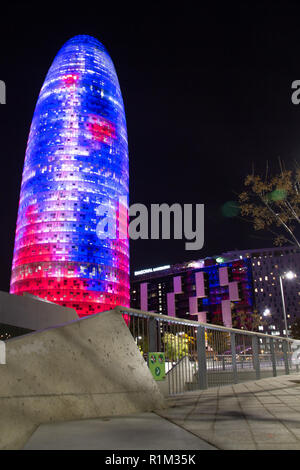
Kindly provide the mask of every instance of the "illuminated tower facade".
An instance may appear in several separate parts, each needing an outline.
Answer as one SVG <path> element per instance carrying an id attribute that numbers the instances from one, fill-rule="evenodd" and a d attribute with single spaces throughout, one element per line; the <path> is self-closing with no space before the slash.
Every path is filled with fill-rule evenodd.
<path id="1" fill-rule="evenodd" d="M 122 97 L 115 69 L 109 54 L 101 43 L 91 36 L 75 36 L 64 45 L 53 61 L 39 95 L 30 130 L 27 146 L 21 188 L 13 258 L 10 293 L 21 295 L 26 292 L 65 306 L 75 308 L 79 316 L 84 316 L 112 308 L 116 305 L 129 306 L 129 258 L 128 221 L 128 196 L 129 186 L 128 149 L 126 123 Z"/>

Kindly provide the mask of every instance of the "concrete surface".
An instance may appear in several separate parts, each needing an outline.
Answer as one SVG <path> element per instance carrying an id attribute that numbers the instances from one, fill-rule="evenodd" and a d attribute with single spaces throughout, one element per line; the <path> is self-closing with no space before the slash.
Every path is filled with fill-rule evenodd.
<path id="1" fill-rule="evenodd" d="M 112 310 L 74 321 L 66 325 L 6 340 L 6 364 L 0 366 L 0 449 L 21 449 L 36 428 L 42 423 L 138 413 L 164 407 L 164 399 L 136 345 L 133 338 L 120 313 Z"/>
<path id="2" fill-rule="evenodd" d="M 235 385 L 213 388 L 203 391 L 187 392 L 167 400 L 169 407 L 154 413 L 139 414 L 122 418 L 118 417 L 62 423 L 40 426 L 26 444 L 24 449 L 63 449 L 148 450 L 187 450 L 191 449 L 212 450 L 300 450 L 300 375 L 292 375 L 258 380 Z"/>
<path id="3" fill-rule="evenodd" d="M 161 416 L 180 426 L 184 429 L 207 441 L 219 449 L 230 450 L 300 450 L 300 374 L 268 378 L 234 385 L 212 388 L 202 391 L 187 392 L 174 398 L 168 399 L 169 408 L 156 412 Z"/>
<path id="4" fill-rule="evenodd" d="M 0 292 L 0 323 L 31 330 L 38 330 L 63 324 L 74 320 L 78 320 L 78 316 L 75 310 L 71 308 L 65 307 L 52 303 L 40 300 L 36 297 L 29 295 L 20 296 L 1 291 Z"/>
<path id="5" fill-rule="evenodd" d="M 23 448 L 26 450 L 215 450 L 213 446 L 204 441 L 178 426 L 164 419 L 153 413 L 145 413 L 124 417 L 115 417 L 100 419 L 78 421 L 41 425 L 35 432 Z"/>

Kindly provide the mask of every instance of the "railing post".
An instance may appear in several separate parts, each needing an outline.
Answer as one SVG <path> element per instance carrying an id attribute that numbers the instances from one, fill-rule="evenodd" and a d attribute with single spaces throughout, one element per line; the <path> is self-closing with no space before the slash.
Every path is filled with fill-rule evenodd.
<path id="1" fill-rule="evenodd" d="M 274 342 L 273 338 L 270 338 L 270 347 L 271 359 L 273 372 L 273 376 L 275 377 L 277 376 L 276 363 L 275 351 L 274 346 Z"/>
<path id="2" fill-rule="evenodd" d="M 258 337 L 255 335 L 253 335 L 252 338 L 252 350 L 253 364 L 256 374 L 256 379 L 260 379 L 260 371 L 259 352 L 259 348 Z"/>
<path id="3" fill-rule="evenodd" d="M 157 349 L 158 345 L 157 336 L 157 322 L 155 318 L 149 318 L 149 352 L 154 352 L 158 351 Z"/>
<path id="4" fill-rule="evenodd" d="M 161 325 L 160 321 L 156 321 L 157 337 L 157 351 L 160 352 L 162 351 L 162 344 L 161 329 Z"/>
<path id="5" fill-rule="evenodd" d="M 232 362 L 233 380 L 234 384 L 238 383 L 237 367 L 236 356 L 236 350 L 235 333 L 233 332 L 230 333 L 231 343 L 231 348 Z"/>
<path id="6" fill-rule="evenodd" d="M 197 330 L 197 345 L 198 367 L 198 378 L 199 388 L 202 389 L 207 389 L 208 385 L 207 380 L 207 374 L 206 357 L 205 334 L 205 328 L 200 326 L 199 326 Z"/>
<path id="7" fill-rule="evenodd" d="M 288 375 L 289 375 L 290 372 L 289 371 L 288 354 L 288 342 L 285 340 L 283 340 L 282 348 L 283 352 L 284 363 L 285 367 L 285 374 Z"/>

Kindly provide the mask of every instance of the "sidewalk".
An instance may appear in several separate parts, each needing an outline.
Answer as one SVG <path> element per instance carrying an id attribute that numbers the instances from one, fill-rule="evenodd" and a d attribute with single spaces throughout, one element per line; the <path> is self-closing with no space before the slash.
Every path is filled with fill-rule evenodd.
<path id="1" fill-rule="evenodd" d="M 138 450 L 216 450 L 213 446 L 187 431 L 181 427 L 161 417 L 154 413 L 149 412 L 127 416 L 91 419 L 42 425 L 38 427 L 36 431 L 25 445 L 24 450 Z"/>
<path id="2" fill-rule="evenodd" d="M 188 392 L 175 398 L 168 398 L 169 409 L 156 412 L 161 416 L 180 426 L 184 429 L 207 441 L 219 449 L 232 450 L 300 450 L 300 374 L 258 380 L 235 385 L 224 386 L 196 392 Z"/>
<path id="3" fill-rule="evenodd" d="M 41 425 L 31 437 L 24 448 L 33 450 L 44 449 L 82 449 L 129 450 L 212 450 L 216 449 L 233 450 L 300 450 L 300 374 L 284 376 L 213 388 L 207 390 L 189 392 L 167 399 L 169 407 L 160 411 L 120 417 L 114 417 Z"/>

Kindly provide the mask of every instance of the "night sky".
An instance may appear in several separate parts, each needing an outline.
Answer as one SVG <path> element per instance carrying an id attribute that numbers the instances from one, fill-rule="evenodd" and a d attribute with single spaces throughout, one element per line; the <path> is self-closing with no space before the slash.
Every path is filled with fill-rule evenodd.
<path id="1" fill-rule="evenodd" d="M 78 3 L 51 2 L 36 4 L 28 2 L 10 2 L 10 6 L 1 6 L 0 55 L 0 79 L 5 81 L 7 89 L 7 104 L 0 106 L 0 188 L 1 220 L 0 243 L 0 290 L 8 291 L 20 186 L 28 133 L 38 95 L 48 70 L 58 50 L 71 37 L 78 34 L 91 34 L 106 46 L 115 65 L 124 99 L 128 130 L 130 161 L 130 203 L 160 203 L 205 203 L 205 245 L 201 251 L 185 251 L 185 240 L 131 241 L 131 269 L 135 270 L 201 258 L 237 248 L 242 249 L 272 246 L 272 236 L 252 230 L 250 225 L 237 218 L 223 217 L 221 209 L 223 204 L 236 198 L 236 194 L 242 191 L 244 176 L 250 172 L 253 164 L 258 171 L 264 171 L 266 160 L 276 168 L 278 155 L 292 168 L 300 153 L 300 107 L 291 103 L 291 83 L 300 78 L 300 5 L 295 2 L 231 2 L 221 9 L 218 4 L 194 8 L 198 3 L 182 2 L 180 10 L 175 10 L 175 2 L 163 9 L 155 1 L 145 9 L 146 3 L 140 2 L 138 8 L 130 1 L 120 9 L 117 2 Z"/>

